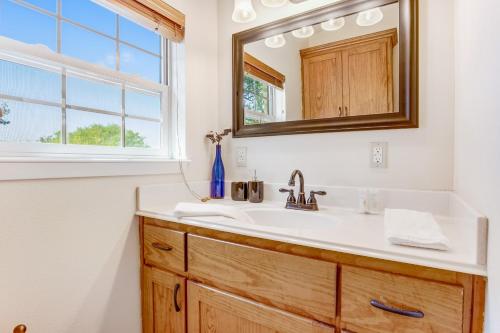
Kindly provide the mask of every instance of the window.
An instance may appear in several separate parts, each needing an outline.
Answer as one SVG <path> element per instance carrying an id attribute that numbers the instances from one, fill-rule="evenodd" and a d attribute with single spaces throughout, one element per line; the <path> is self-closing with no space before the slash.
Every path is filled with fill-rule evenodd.
<path id="1" fill-rule="evenodd" d="M 0 141 L 0 152 L 72 153 L 153 156 L 169 156 L 169 100 L 168 71 L 170 64 L 168 50 L 171 45 L 167 39 L 89 0 L 0 0 Z"/>
<path id="2" fill-rule="evenodd" d="M 245 111 L 244 125 L 248 125 L 272 122 L 280 121 L 286 119 L 284 104 L 285 98 L 284 86 L 285 82 L 285 76 L 276 70 L 250 54 L 245 52 L 244 55 L 244 85 L 243 89 L 244 101 L 244 113 Z"/>
<path id="3" fill-rule="evenodd" d="M 245 72 L 244 79 L 244 88 L 243 92 L 244 98 L 244 109 L 245 115 L 244 124 L 248 125 L 272 122 L 280 121 L 284 116 L 284 107 L 283 109 L 284 94 L 283 90 L 253 76 Z"/>

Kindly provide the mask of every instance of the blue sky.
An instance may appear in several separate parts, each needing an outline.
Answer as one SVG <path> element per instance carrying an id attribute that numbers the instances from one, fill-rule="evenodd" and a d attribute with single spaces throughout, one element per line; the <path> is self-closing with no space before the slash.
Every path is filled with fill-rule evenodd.
<path id="1" fill-rule="evenodd" d="M 55 52 L 57 49 L 57 29 L 56 18 L 23 6 L 12 0 L 0 0 L 0 34 L 29 44 L 44 44 Z M 3 82 L 0 89 L 0 93 L 49 101 L 60 103 L 60 75 L 2 61 L 0 61 L 0 78 Z M 116 70 L 116 40 L 90 31 L 68 22 L 62 21 L 61 53 Z M 0 141 L 11 140 L 31 141 L 45 135 L 50 135 L 54 128 L 61 125 L 56 110 L 43 108 L 38 109 L 47 111 L 47 118 L 43 121 L 49 123 L 34 129 L 26 124 L 37 118 L 39 112 L 32 105 L 8 102 L 11 109 L 10 118 L 16 118 L 9 124 L 10 130 L 0 127 Z M 68 81 L 68 103 L 111 111 L 120 112 L 121 92 L 117 87 L 71 77 Z M 62 13 L 63 17 L 115 38 L 117 31 L 117 15 L 89 0 L 61 0 Z M 160 82 L 160 58 L 120 42 L 120 71 L 139 75 L 147 79 Z M 160 36 L 122 17 L 119 17 L 120 40 L 160 55 Z M 155 118 L 159 117 L 159 98 L 133 92 L 126 92 L 126 110 L 131 114 Z M 74 128 L 94 123 L 116 123 L 114 116 L 105 117 L 97 114 L 86 114 L 71 117 L 76 120 L 68 123 L 68 131 Z M 128 122 L 128 126 L 148 136 L 148 143 L 153 146 L 160 139 L 152 133 L 158 124 L 136 120 Z M 57 7 L 56 0 L 27 0 L 27 2 L 54 14 Z M 24 128 L 32 128 L 31 135 Z M 55 121 L 60 125 L 48 124 Z"/>

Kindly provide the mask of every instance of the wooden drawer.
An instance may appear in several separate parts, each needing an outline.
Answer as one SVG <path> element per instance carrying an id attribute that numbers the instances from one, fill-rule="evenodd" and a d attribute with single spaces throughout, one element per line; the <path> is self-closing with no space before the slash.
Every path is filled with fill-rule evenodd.
<path id="1" fill-rule="evenodd" d="M 185 272 L 185 233 L 145 224 L 144 227 L 144 258 L 146 264 L 169 270 L 180 272 Z"/>
<path id="2" fill-rule="evenodd" d="M 365 269 L 346 266 L 342 266 L 341 283 L 341 314 L 343 325 L 347 330 L 346 332 L 361 332 L 385 333 L 389 332 L 406 333 L 462 333 L 464 291 L 462 287 L 433 282 Z M 398 310 L 404 310 L 406 315 L 394 313 Z M 418 318 L 408 316 L 410 314 L 424 317 Z M 382 310 L 384 306 L 390 307 Z"/>
<path id="3" fill-rule="evenodd" d="M 307 317 L 331 324 L 335 324 L 336 308 L 336 264 L 272 251 L 255 248 L 188 234 L 188 269 L 189 277 L 210 285 L 228 291 Z"/>

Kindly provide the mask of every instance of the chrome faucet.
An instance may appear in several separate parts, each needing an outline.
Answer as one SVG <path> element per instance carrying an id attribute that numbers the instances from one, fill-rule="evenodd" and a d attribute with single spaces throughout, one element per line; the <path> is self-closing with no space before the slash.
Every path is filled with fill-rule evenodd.
<path id="1" fill-rule="evenodd" d="M 294 190 L 292 189 L 288 189 L 282 188 L 278 190 L 282 193 L 290 193 L 287 199 L 285 208 L 289 209 L 306 210 L 317 211 L 318 209 L 317 201 L 315 195 L 323 195 L 321 196 L 328 194 L 324 191 L 311 191 L 307 203 L 305 198 L 304 179 L 303 173 L 297 169 L 292 172 L 288 184 L 290 186 L 295 186 L 295 179 L 298 174 L 300 184 L 298 197 L 295 199 Z"/>

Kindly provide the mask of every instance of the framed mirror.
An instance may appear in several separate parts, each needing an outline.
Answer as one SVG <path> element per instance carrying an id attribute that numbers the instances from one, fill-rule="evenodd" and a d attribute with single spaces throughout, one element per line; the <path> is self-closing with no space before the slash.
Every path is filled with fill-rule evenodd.
<path id="1" fill-rule="evenodd" d="M 238 137 L 262 136 L 342 131 L 411 128 L 418 127 L 418 0 L 343 0 L 321 8 L 238 33 L 233 35 L 233 136 Z"/>

